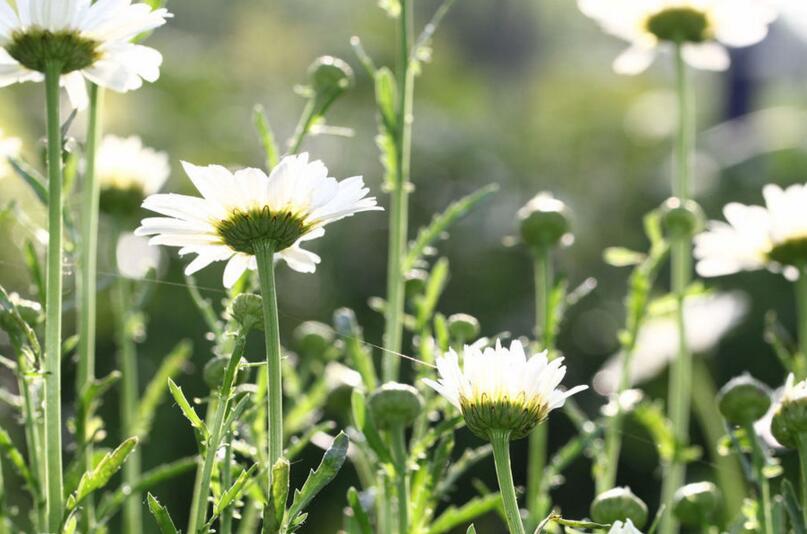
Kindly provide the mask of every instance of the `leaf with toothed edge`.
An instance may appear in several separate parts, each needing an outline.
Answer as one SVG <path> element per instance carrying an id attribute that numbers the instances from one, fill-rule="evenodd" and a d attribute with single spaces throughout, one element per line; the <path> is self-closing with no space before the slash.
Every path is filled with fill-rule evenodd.
<path id="1" fill-rule="evenodd" d="M 161 534 L 181 534 L 181 531 L 178 531 L 174 524 L 172 519 L 166 507 L 161 504 L 151 493 L 147 493 L 147 498 L 149 510 L 157 523 L 160 530 Z"/>

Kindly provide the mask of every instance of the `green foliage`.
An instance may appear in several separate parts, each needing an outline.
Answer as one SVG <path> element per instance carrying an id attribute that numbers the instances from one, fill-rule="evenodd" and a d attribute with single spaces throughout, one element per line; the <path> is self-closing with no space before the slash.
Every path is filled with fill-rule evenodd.
<path id="1" fill-rule="evenodd" d="M 698 447 L 685 447 L 680 444 L 675 437 L 670 420 L 666 418 L 661 404 L 656 402 L 642 402 L 634 409 L 633 414 L 637 421 L 642 424 L 653 439 L 661 459 L 666 462 L 691 462 L 700 458 L 701 452 Z"/>
<path id="2" fill-rule="evenodd" d="M 350 487 L 347 493 L 347 500 L 357 524 L 360 530 L 361 534 L 372 534 L 373 532 L 369 516 L 360 501 L 359 494 L 355 487 Z"/>
<path id="3" fill-rule="evenodd" d="M 493 493 L 481 497 L 477 497 L 458 507 L 452 506 L 448 507 L 445 511 L 432 522 L 427 534 L 442 534 L 451 530 L 473 519 L 496 509 L 501 505 L 501 496 L 497 493 Z"/>
<path id="4" fill-rule="evenodd" d="M 177 344 L 172 350 L 161 362 L 160 366 L 143 393 L 137 408 L 137 415 L 135 421 L 135 433 L 141 439 L 145 439 L 150 431 L 155 413 L 165 397 L 166 390 L 165 385 L 168 381 L 176 378 L 192 354 L 192 344 L 186 340 Z"/>
<path id="5" fill-rule="evenodd" d="M 265 112 L 262 106 L 256 105 L 253 111 L 253 123 L 259 135 L 260 141 L 266 156 L 266 164 L 267 170 L 272 170 L 279 163 L 279 151 L 276 140 Z"/>
<path id="6" fill-rule="evenodd" d="M 781 486 L 781 490 L 784 501 L 784 505 L 793 530 L 794 534 L 803 534 L 807 533 L 807 528 L 798 498 L 792 484 L 787 480 L 783 480 Z M 803 487 L 801 491 L 806 491 Z"/>
<path id="7" fill-rule="evenodd" d="M 209 433 L 205 424 L 199 417 L 195 410 L 191 406 L 184 394 L 181 387 L 177 386 L 173 380 L 169 379 L 168 381 L 169 389 L 175 401 L 186 418 L 189 421 L 199 437 L 200 437 L 200 442 L 208 438 Z"/>
<path id="8" fill-rule="evenodd" d="M 156 522 L 160 530 L 161 534 L 181 534 L 181 531 L 177 530 L 171 517 L 167 509 L 150 493 L 147 494 L 147 499 L 149 510 Z"/>
<path id="9" fill-rule="evenodd" d="M 33 495 L 37 498 L 40 489 L 38 481 L 31 472 L 22 454 L 14 445 L 9 435 L 4 429 L 0 428 L 0 450 L 6 458 L 23 480 Z"/>
<path id="10" fill-rule="evenodd" d="M 111 478 L 122 466 L 128 456 L 136 446 L 138 442 L 137 437 L 131 437 L 124 441 L 114 450 L 106 454 L 96 466 L 83 474 L 75 491 L 68 499 L 66 505 L 68 510 L 73 510 L 88 496 L 95 491 L 106 486 Z"/>

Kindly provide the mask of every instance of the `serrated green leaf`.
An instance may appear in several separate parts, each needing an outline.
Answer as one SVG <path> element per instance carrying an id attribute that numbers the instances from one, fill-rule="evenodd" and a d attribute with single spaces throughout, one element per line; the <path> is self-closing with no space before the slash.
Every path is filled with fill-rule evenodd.
<path id="1" fill-rule="evenodd" d="M 405 273 L 414 268 L 429 246 L 439 239 L 451 226 L 469 213 L 499 189 L 498 184 L 492 183 L 452 203 L 442 212 L 435 215 L 429 225 L 420 229 L 417 237 L 410 246 L 401 270 Z"/>
<path id="2" fill-rule="evenodd" d="M 62 534 L 75 534 L 77 530 L 78 521 L 75 512 L 71 512 L 65 521 L 61 531 Z"/>
<path id="3" fill-rule="evenodd" d="M 459 507 L 453 506 L 448 507 L 442 514 L 435 519 L 429 527 L 428 534 L 442 534 L 472 520 L 501 506 L 501 496 L 497 493 L 492 493 L 487 495 L 474 498 Z"/>
<path id="4" fill-rule="evenodd" d="M 208 433 L 207 427 L 189 403 L 182 390 L 172 379 L 168 379 L 169 389 L 175 401 L 186 418 L 191 424 L 194 429 L 201 435 L 202 439 L 207 439 Z"/>
<path id="5" fill-rule="evenodd" d="M 353 512 L 353 516 L 360 530 L 361 534 L 372 534 L 372 528 L 369 516 L 367 512 L 362 505 L 359 497 L 359 493 L 355 487 L 350 487 L 347 493 L 348 504 Z"/>
<path id="6" fill-rule="evenodd" d="M 264 109 L 261 105 L 256 105 L 253 112 L 253 121 L 266 156 L 266 162 L 267 170 L 271 171 L 279 163 L 279 151 L 275 137 Z"/>
<path id="7" fill-rule="evenodd" d="M 125 440 L 115 449 L 104 456 L 97 466 L 82 475 L 75 493 L 68 498 L 67 505 L 68 510 L 74 509 L 89 495 L 93 492 L 105 486 L 113 475 L 120 469 L 128 456 L 136 446 L 138 442 L 137 437 L 132 437 Z"/>
<path id="8" fill-rule="evenodd" d="M 167 509 L 150 493 L 148 493 L 147 498 L 149 510 L 156 522 L 160 530 L 161 534 L 180 534 L 180 531 L 177 530 L 171 517 Z"/>
<path id="9" fill-rule="evenodd" d="M 293 526 L 298 517 L 319 492 L 334 479 L 344 463 L 347 455 L 349 440 L 345 432 L 339 432 L 332 444 L 324 454 L 320 464 L 316 470 L 311 470 L 307 479 L 299 490 L 295 490 L 293 500 L 288 512 L 288 523 Z"/>
<path id="10" fill-rule="evenodd" d="M 81 396 L 81 402 L 85 409 L 89 407 L 104 395 L 121 377 L 120 371 L 114 370 L 104 377 L 94 380 L 86 386 Z"/>
<path id="11" fill-rule="evenodd" d="M 176 345 L 168 355 L 162 361 L 158 369 L 146 388 L 138 405 L 134 428 L 134 434 L 144 440 L 150 431 L 156 411 L 165 398 L 166 390 L 165 385 L 168 380 L 173 380 L 181 371 L 183 367 L 190 357 L 192 352 L 192 345 L 190 341 L 184 340 Z"/>
<path id="12" fill-rule="evenodd" d="M 257 468 L 257 464 L 254 464 L 247 469 L 242 471 L 230 487 L 224 491 L 219 499 L 215 504 L 214 509 L 214 517 L 219 516 L 226 509 L 234 504 L 239 499 L 243 492 L 246 484 L 250 479 L 251 476 Z"/>

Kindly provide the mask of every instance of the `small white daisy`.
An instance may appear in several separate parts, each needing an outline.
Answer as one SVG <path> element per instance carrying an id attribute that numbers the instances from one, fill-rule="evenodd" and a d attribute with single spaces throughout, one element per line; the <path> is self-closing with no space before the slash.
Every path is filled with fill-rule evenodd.
<path id="1" fill-rule="evenodd" d="M 158 79 L 162 56 L 152 48 L 132 43 L 133 38 L 164 24 L 170 15 L 165 9 L 154 10 L 146 3 L 134 3 L 130 0 L 100 0 L 94 3 L 89 0 L 16 0 L 16 9 L 6 0 L 0 0 L 0 87 L 27 81 L 42 81 L 46 63 L 55 62 L 61 66 L 61 84 L 66 90 L 75 108 L 81 109 L 87 106 L 86 80 L 115 91 L 124 92 L 140 88 L 144 80 L 152 82 Z"/>
<path id="2" fill-rule="evenodd" d="M 1 178 L 11 173 L 11 169 L 8 163 L 8 158 L 15 158 L 19 156 L 22 147 L 22 143 L 20 139 L 15 137 L 5 136 L 2 130 L 0 130 L 0 178 Z"/>
<path id="3" fill-rule="evenodd" d="M 143 196 L 154 194 L 160 190 L 170 175 L 170 168 L 168 154 L 144 146 L 140 138 L 136 136 L 122 138 L 111 135 L 106 135 L 100 144 L 96 160 L 96 173 L 101 189 L 136 190 Z"/>
<path id="4" fill-rule="evenodd" d="M 614 71 L 623 74 L 637 74 L 643 72 L 653 61 L 661 45 L 681 42 L 683 55 L 688 64 L 696 68 L 710 70 L 725 70 L 729 64 L 729 56 L 725 47 L 743 47 L 752 45 L 762 40 L 767 34 L 769 24 L 778 16 L 772 0 L 578 0 L 578 5 L 584 14 L 596 20 L 605 31 L 629 42 L 630 46 L 614 61 Z"/>
<path id="5" fill-rule="evenodd" d="M 704 232 L 695 237 L 695 256 L 698 260 L 697 271 L 701 276 L 711 277 L 766 268 L 776 271 L 782 270 L 790 280 L 798 276 L 797 266 L 807 261 L 807 212 L 804 208 L 807 204 L 807 185 L 797 184 L 784 189 L 771 184 L 764 187 L 763 192 L 766 206 L 748 206 L 732 202 L 725 206 L 723 212 L 727 222 L 711 221 Z"/>
<path id="6" fill-rule="evenodd" d="M 186 267 L 186 274 L 191 274 L 216 261 L 227 261 L 223 279 L 225 287 L 231 287 L 247 269 L 257 270 L 255 247 L 258 242 L 271 242 L 277 258 L 281 258 L 295 271 L 312 273 L 321 259 L 315 254 L 300 247 L 301 243 L 324 236 L 324 225 L 363 211 L 380 210 L 374 197 L 367 197 L 368 190 L 364 185 L 362 177 L 356 176 L 340 181 L 328 176 L 328 170 L 321 161 L 309 162 L 308 153 L 283 158 L 268 177 L 260 169 L 248 168 L 233 173 L 219 165 L 201 167 L 183 162 L 184 169 L 203 198 L 174 194 L 155 194 L 146 198 L 142 206 L 167 217 L 145 218 L 135 233 L 142 236 L 152 236 L 150 244 L 180 247 L 180 255 L 193 253 L 198 256 Z"/>
<path id="7" fill-rule="evenodd" d="M 116 248 L 116 261 L 118 269 L 121 275 L 127 278 L 136 280 L 144 278 L 151 270 L 155 270 L 159 268 L 160 260 L 160 250 L 149 245 L 148 239 L 136 236 L 128 232 L 121 235 L 118 240 Z"/>
<path id="8" fill-rule="evenodd" d="M 684 307 L 684 313 L 688 346 L 694 354 L 706 353 L 715 347 L 725 334 L 737 325 L 744 317 L 748 309 L 748 300 L 743 293 L 703 294 L 687 298 Z M 642 383 L 659 375 L 678 354 L 679 344 L 678 325 L 674 315 L 675 310 L 671 307 L 649 317 L 643 324 L 639 332 L 631 359 L 628 387 Z M 594 389 L 602 395 L 609 395 L 617 391 L 621 377 L 622 363 L 621 353 L 610 358 L 594 377 Z"/>
<path id="9" fill-rule="evenodd" d="M 567 398 L 587 388 L 579 385 L 567 391 L 557 389 L 567 372 L 561 357 L 548 362 L 546 351 L 533 355 L 528 359 L 521 341 L 514 340 L 508 350 L 497 340 L 495 347 L 481 348 L 477 345 L 464 346 L 462 366 L 456 352 L 451 350 L 437 359 L 438 380 L 423 379 L 425 383 L 434 389 L 461 411 L 470 430 L 486 439 L 490 430 L 503 430 L 511 432 L 511 439 L 523 438 L 538 424 L 546 419 L 550 411 L 563 406 Z"/>

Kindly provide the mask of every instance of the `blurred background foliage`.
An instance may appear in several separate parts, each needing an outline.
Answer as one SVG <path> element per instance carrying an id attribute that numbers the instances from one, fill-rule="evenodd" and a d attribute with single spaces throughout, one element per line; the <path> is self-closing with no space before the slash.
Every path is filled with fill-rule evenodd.
<path id="1" fill-rule="evenodd" d="M 601 257 L 605 246 L 646 247 L 640 217 L 668 197 L 671 135 L 676 120 L 669 65 L 660 60 L 648 74 L 635 78 L 615 76 L 609 65 L 622 46 L 578 13 L 572 0 L 461 0 L 434 39 L 434 54 L 417 83 L 413 175 L 415 187 L 410 235 L 452 200 L 492 181 L 501 185 L 498 195 L 457 226 L 441 249 L 451 263 L 451 279 L 439 309 L 445 313 L 467 312 L 479 318 L 486 336 L 507 330 L 515 335 L 532 335 L 533 299 L 531 264 L 525 249 L 503 246 L 502 238 L 515 232 L 515 211 L 540 190 L 550 190 L 573 208 L 575 243 L 558 254 L 558 269 L 574 285 L 594 276 L 598 289 L 568 313 L 559 342 L 569 367 L 569 383 L 585 383 L 617 348 L 628 270 L 606 266 Z M 265 158 L 250 119 L 254 103 L 264 105 L 278 139 L 290 136 L 304 101 L 292 89 L 304 82 L 307 65 L 322 53 L 342 57 L 354 66 L 358 83 L 329 113 L 329 124 L 353 128 L 354 137 L 321 136 L 307 140 L 305 148 L 328 165 L 335 177 L 361 174 L 385 204 L 376 145 L 372 86 L 349 47 L 349 37 L 357 34 L 378 64 L 395 62 L 394 23 L 371 1 L 170 0 L 175 17 L 149 41 L 166 58 L 159 82 L 129 95 L 106 95 L 104 130 L 121 136 L 140 135 L 146 144 L 169 153 L 174 171 L 166 190 L 190 193 L 190 183 L 180 170 L 179 161 L 260 167 Z M 697 73 L 699 148 L 696 196 L 712 219 L 728 201 L 761 203 L 761 186 L 771 181 L 783 185 L 807 179 L 807 31 L 796 6 L 760 46 L 733 52 L 733 69 L 724 74 Z M 335 226 L 313 247 L 324 259 L 314 276 L 281 269 L 278 276 L 284 338 L 288 345 L 293 328 L 306 319 L 329 322 L 333 310 L 343 305 L 355 309 L 369 341 L 380 345 L 382 318 L 367 307 L 368 297 L 383 296 L 386 252 L 386 217 L 373 214 Z M 783 278 L 765 273 L 748 273 L 708 282 L 713 287 L 744 290 L 754 301 L 742 325 L 728 334 L 708 362 L 718 385 L 744 370 L 776 387 L 784 374 L 762 335 L 766 310 L 774 309 L 791 332 L 794 325 L 792 293 Z M 147 307 L 148 333 L 138 349 L 144 382 L 180 337 L 194 342 L 193 366 L 180 380 L 188 394 L 205 395 L 200 369 L 211 355 L 204 325 L 183 286 L 183 260 L 165 254 L 164 271 Z M 44 128 L 40 85 L 23 84 L 0 91 L 0 129 L 23 139 L 27 160 L 40 161 Z M 657 502 L 659 474 L 654 446 L 642 429 L 629 424 L 619 479 L 650 503 Z M 179 411 L 166 406 L 158 414 L 152 437 L 143 447 L 145 468 L 195 452 L 194 440 Z M 24 295 L 29 287 L 18 249 L 26 231 L 13 216 L 0 220 L 0 284 Z M 573 466 L 555 498 L 568 516 L 585 516 L 593 491 L 587 460 Z M 304 532 L 331 532 L 339 520 L 345 490 L 355 477 L 348 468 L 319 502 Z M 109 261 L 101 261 L 98 358 L 100 376 L 114 367 L 113 333 L 108 311 Z M 0 200 L 14 199 L 33 220 L 44 221 L 45 212 L 22 182 L 8 175 L 0 181 Z M 192 480 L 191 473 L 156 492 L 170 510 L 188 510 Z M 221 266 L 203 271 L 197 280 L 207 298 L 221 299 Z M 572 431 L 562 415 L 551 420 L 550 444 L 557 448 Z M 516 484 L 524 484 L 526 440 L 514 444 Z M 116 435 L 117 409 L 112 395 L 102 410 L 112 435 Z M 421 25 L 438 5 L 435 0 L 419 0 L 415 5 Z M 579 398 L 592 415 L 604 400 L 591 390 Z M 706 460 L 690 467 L 690 479 L 712 476 Z M 493 466 L 482 463 L 474 475 L 494 486 Z M 663 397 L 666 380 L 662 375 L 646 386 L 651 395 Z M 12 414 L 3 406 L 0 416 L 2 427 L 13 426 Z M 75 121 L 71 135 L 83 139 L 84 117 Z M 477 523 L 478 532 L 493 532 L 497 521 Z M 313 465 L 320 453 L 312 449 L 300 462 Z M 65 366 L 65 384 L 73 384 L 73 366 Z M 66 301 L 71 305 L 75 285 L 68 279 Z M 475 492 L 469 486 L 456 497 L 461 502 Z M 479 443 L 465 430 L 460 442 Z M 257 344 L 250 359 L 262 358 Z M 74 398 L 67 386 L 64 401 Z M 77 197 L 66 201 L 75 210 Z"/>

